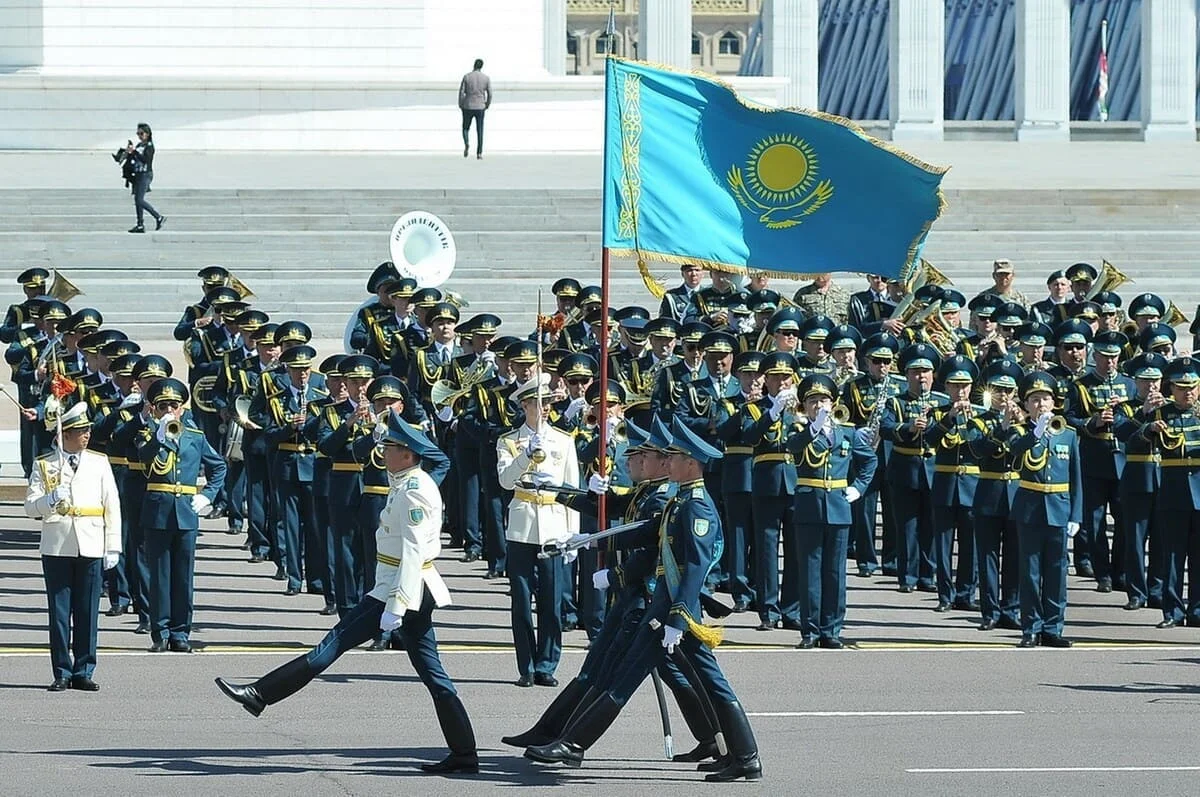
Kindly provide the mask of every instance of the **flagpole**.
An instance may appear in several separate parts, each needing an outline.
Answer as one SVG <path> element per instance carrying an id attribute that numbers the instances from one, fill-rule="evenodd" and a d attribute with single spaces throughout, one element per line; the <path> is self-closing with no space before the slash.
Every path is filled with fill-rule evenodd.
<path id="1" fill-rule="evenodd" d="M 1107 100 L 1109 75 L 1107 45 L 1108 37 L 1108 20 L 1102 18 L 1101 31 L 1100 72 L 1098 93 L 1099 117 L 1101 122 L 1108 122 L 1109 114 Z"/>
<path id="2" fill-rule="evenodd" d="M 601 323 L 599 377 L 599 406 L 597 414 L 598 428 L 598 471 L 601 476 L 606 476 L 608 471 L 607 454 L 608 433 L 607 426 L 607 401 L 609 354 L 609 328 L 608 323 L 610 287 L 610 254 L 607 245 L 602 244 L 601 281 Z M 608 156 L 608 146 L 609 82 L 611 78 L 610 61 L 615 30 L 615 8 L 610 4 L 608 23 L 606 27 L 606 50 L 604 96 L 604 141 L 603 184 L 602 193 L 609 191 Z M 607 508 L 606 495 L 602 494 L 598 497 L 597 516 L 598 529 L 603 530 L 607 525 Z M 602 202 L 602 242 L 608 228 L 608 202 Z M 604 566 L 604 552 L 597 550 L 597 570 Z"/>

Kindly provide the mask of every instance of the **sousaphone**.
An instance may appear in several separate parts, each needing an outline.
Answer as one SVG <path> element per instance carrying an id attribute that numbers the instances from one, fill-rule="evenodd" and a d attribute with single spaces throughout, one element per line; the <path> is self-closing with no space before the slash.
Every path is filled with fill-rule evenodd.
<path id="1" fill-rule="evenodd" d="M 401 216 L 395 223 L 391 231 L 390 242 L 391 259 L 401 275 L 415 280 L 420 287 L 438 287 L 448 280 L 455 266 L 456 250 L 454 239 L 447 225 L 439 217 L 424 211 L 412 211 Z"/>

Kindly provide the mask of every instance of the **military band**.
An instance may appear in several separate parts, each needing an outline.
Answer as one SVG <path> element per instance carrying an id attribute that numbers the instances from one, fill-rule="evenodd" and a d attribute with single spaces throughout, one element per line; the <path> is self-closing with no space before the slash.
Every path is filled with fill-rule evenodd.
<path id="1" fill-rule="evenodd" d="M 976 614 L 980 630 L 1021 630 L 1020 647 L 1063 647 L 1068 572 L 1124 594 L 1124 609 L 1161 611 L 1160 628 L 1200 624 L 1200 598 L 1185 586 L 1200 569 L 1200 422 L 1196 418 L 1200 365 L 1177 354 L 1175 325 L 1186 322 L 1174 305 L 1148 292 L 1123 301 L 1118 273 L 1079 262 L 1049 276 L 1047 298 L 1032 302 L 1012 287 L 1012 263 L 996 260 L 993 287 L 968 301 L 933 269 L 906 283 L 868 275 L 866 289 L 852 294 L 823 275 L 788 301 L 759 274 L 744 289 L 728 274 L 684 264 L 681 285 L 661 293 L 657 316 L 638 304 L 601 312 L 601 289 L 566 276 L 552 283 L 555 307 L 527 334 L 499 335 L 503 320 L 490 312 L 462 318 L 462 300 L 380 264 L 367 280 L 368 296 L 347 327 L 347 351 L 318 360 L 309 326 L 297 319 L 273 324 L 240 281 L 220 265 L 201 269 L 202 297 L 184 310 L 174 333 L 185 349 L 186 379 L 174 379 L 169 361 L 105 325 L 101 312 L 43 295 L 49 274 L 31 268 L 18 279 L 26 298 L 10 307 L 0 331 L 19 391 L 22 468 L 51 495 L 40 470 L 60 447 L 47 424 L 65 404 L 72 429 L 88 423 L 87 462 L 108 463 L 115 505 L 102 553 L 115 559 L 100 577 L 112 617 L 132 610 L 155 650 L 190 651 L 195 543 L 200 517 L 224 517 L 229 533 L 244 534 L 250 564 L 271 563 L 286 595 L 320 595 L 320 612 L 340 617 L 329 648 L 234 699 L 262 710 L 361 640 L 377 650 L 404 646 L 428 680 L 452 752 L 448 771 L 472 771 L 474 737 L 438 659 L 429 615 L 449 597 L 425 568 L 445 539 L 483 579 L 508 579 L 518 686 L 556 686 L 564 633 L 582 627 L 594 647 L 580 672 L 531 732 L 513 737 L 536 760 L 577 764 L 650 671 L 671 687 L 700 746 L 691 761 L 715 756 L 714 716 L 730 743 L 729 754 L 709 766 L 717 780 L 761 776 L 752 732 L 713 656 L 703 612 L 755 612 L 758 631 L 793 630 L 800 649 L 845 647 L 847 565 L 863 579 L 895 578 L 899 591 L 936 594 L 935 611 Z M 95 629 L 54 600 L 55 681 L 91 677 L 87 650 L 65 665 L 64 626 L 87 638 Z M 544 553 L 597 532 L 597 494 L 607 494 L 610 523 L 641 521 L 654 533 L 617 536 L 563 558 Z M 400 500 L 387 446 L 415 452 L 412 494 Z M 609 382 L 600 391 L 601 340 L 607 337 Z M 90 603 L 92 563 L 76 585 Z M 393 550 L 398 527 L 420 538 Z M 711 717 L 697 707 L 701 691 L 716 706 Z M 678 460 L 667 480 L 667 450 Z"/>

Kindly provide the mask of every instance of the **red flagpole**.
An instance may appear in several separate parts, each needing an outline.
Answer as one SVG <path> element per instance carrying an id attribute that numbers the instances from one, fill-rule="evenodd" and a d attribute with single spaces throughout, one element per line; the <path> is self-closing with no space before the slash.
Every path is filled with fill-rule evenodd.
<path id="1" fill-rule="evenodd" d="M 607 459 L 607 402 L 609 341 L 610 333 L 608 322 L 609 308 L 610 259 L 608 247 L 602 249 L 601 298 L 601 319 L 602 331 L 600 340 L 599 389 L 600 401 L 597 415 L 598 421 L 598 466 L 601 476 L 607 475 L 608 468 Z M 607 528 L 606 495 L 600 495 L 598 499 L 597 522 L 599 531 Z M 603 566 L 603 552 L 597 552 L 598 568 Z"/>

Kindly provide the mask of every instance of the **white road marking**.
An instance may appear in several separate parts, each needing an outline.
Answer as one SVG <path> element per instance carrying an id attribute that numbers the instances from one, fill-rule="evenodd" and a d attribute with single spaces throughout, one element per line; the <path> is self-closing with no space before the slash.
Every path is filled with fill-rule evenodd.
<path id="1" fill-rule="evenodd" d="M 915 768 L 905 769 L 905 773 L 918 774 L 1001 774 L 1050 773 L 1153 772 L 1185 772 L 1200 771 L 1200 766 L 1109 766 L 1107 767 L 1028 767 L 990 768 Z"/>
<path id="2" fill-rule="evenodd" d="M 918 717 L 941 716 L 1009 716 L 1024 715 L 1025 711 L 1017 710 L 914 710 L 910 711 L 808 711 L 786 712 L 750 712 L 747 716 L 756 717 Z"/>

